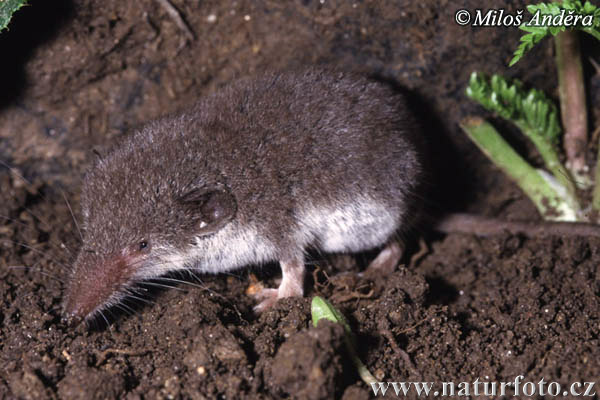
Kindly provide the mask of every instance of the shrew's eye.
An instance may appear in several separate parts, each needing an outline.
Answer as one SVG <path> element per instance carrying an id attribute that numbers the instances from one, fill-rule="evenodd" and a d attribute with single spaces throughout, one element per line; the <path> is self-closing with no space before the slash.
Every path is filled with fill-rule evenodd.
<path id="1" fill-rule="evenodd" d="M 148 242 L 146 240 L 142 240 L 139 244 L 139 249 L 140 251 L 144 251 L 144 250 L 148 249 Z"/>

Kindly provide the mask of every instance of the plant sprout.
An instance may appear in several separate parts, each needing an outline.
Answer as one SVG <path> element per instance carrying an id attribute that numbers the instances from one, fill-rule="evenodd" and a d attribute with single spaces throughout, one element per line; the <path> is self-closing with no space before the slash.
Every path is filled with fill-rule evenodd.
<path id="1" fill-rule="evenodd" d="M 557 106 L 542 92 L 535 89 L 525 91 L 520 81 L 509 82 L 497 74 L 490 79 L 481 74 L 473 73 L 466 91 L 467 95 L 491 111 L 515 124 L 534 145 L 544 161 L 545 170 L 533 168 L 510 147 L 490 124 L 478 118 L 466 118 L 460 126 L 485 154 L 516 182 L 534 203 L 545 219 L 560 221 L 588 221 L 577 197 L 577 188 L 588 189 L 592 181 L 585 157 L 588 143 L 588 128 L 585 93 L 579 41 L 576 31 L 583 31 L 600 40 L 600 8 L 588 1 L 564 0 L 550 3 L 542 3 L 526 6 L 532 17 L 521 25 L 520 29 L 526 32 L 520 39 L 520 43 L 509 65 L 514 65 L 530 50 L 545 37 L 555 37 L 556 59 L 562 128 L 559 121 Z M 600 150 L 596 161 L 595 182 L 591 207 L 598 214 L 600 210 Z M 559 146 L 561 138 L 566 157 L 564 166 L 559 157 Z"/>
<path id="2" fill-rule="evenodd" d="M 544 218 L 559 221 L 582 221 L 581 209 L 576 196 L 576 190 L 569 172 L 560 162 L 558 150 L 561 131 L 556 106 L 540 91 L 533 89 L 526 91 L 520 81 L 509 82 L 499 75 L 488 78 L 482 74 L 472 73 L 466 92 L 468 96 L 482 105 L 487 109 L 514 123 L 535 146 L 542 157 L 547 171 L 535 169 L 519 156 L 488 122 L 475 118 L 466 119 L 460 126 L 486 155 L 508 175 L 512 178 L 534 203 Z"/>
<path id="3" fill-rule="evenodd" d="M 369 384 L 377 382 L 377 381 L 358 357 L 355 347 L 355 338 L 347 321 L 343 315 L 328 301 L 316 295 L 312 300 L 311 305 L 311 312 L 313 324 L 316 327 L 321 319 L 325 319 L 342 325 L 345 331 L 344 340 L 349 354 L 361 378 L 365 383 Z"/>
<path id="4" fill-rule="evenodd" d="M 539 42 L 546 37 L 554 36 L 561 115 L 564 131 L 563 145 L 567 159 L 566 166 L 570 171 L 578 186 L 583 189 L 589 188 L 592 182 L 586 160 L 586 155 L 588 140 L 588 122 L 586 108 L 586 101 L 578 31 L 583 31 L 600 40 L 600 9 L 589 1 L 571 0 L 564 0 L 550 3 L 541 3 L 527 6 L 527 10 L 532 14 L 532 18 L 519 27 L 527 33 L 521 37 L 519 46 L 515 52 L 509 66 L 514 65 L 530 50 Z M 596 188 L 592 205 L 594 209 L 600 210 L 600 174 L 596 173 Z M 599 172 L 600 166 L 597 161 L 596 171 Z"/>

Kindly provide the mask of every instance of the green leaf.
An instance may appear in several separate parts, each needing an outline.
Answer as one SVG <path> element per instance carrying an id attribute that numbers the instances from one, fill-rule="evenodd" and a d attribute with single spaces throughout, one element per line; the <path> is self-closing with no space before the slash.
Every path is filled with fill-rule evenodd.
<path id="1" fill-rule="evenodd" d="M 500 75 L 493 75 L 491 79 L 482 74 L 472 72 L 466 92 L 467 96 L 478 102 L 486 108 L 504 118 L 518 123 L 542 137 L 556 147 L 560 138 L 561 131 L 557 107 L 543 92 L 536 89 L 526 91 L 519 80 L 508 81 Z"/>
<path id="2" fill-rule="evenodd" d="M 525 21 L 519 28 L 527 33 L 522 36 L 518 47 L 515 51 L 513 57 L 509 63 L 509 66 L 513 66 L 530 50 L 543 39 L 548 36 L 554 36 L 561 32 L 571 29 L 581 30 L 595 37 L 600 40 L 600 9 L 587 0 L 584 4 L 579 0 L 563 0 L 562 2 L 542 3 L 527 6 L 528 13 L 532 14 L 532 18 Z M 545 15 L 555 16 L 560 15 L 563 11 L 568 15 L 592 16 L 592 26 L 584 26 L 581 20 L 576 26 L 546 26 L 528 25 L 528 23 L 542 23 Z"/>
<path id="3" fill-rule="evenodd" d="M 525 31 L 529 32 L 521 37 L 519 46 L 515 52 L 512 60 L 510 61 L 509 66 L 513 65 L 521 59 L 524 54 L 530 50 L 540 41 L 547 35 L 547 30 L 539 27 L 533 27 L 521 26 L 520 28 Z"/>
<path id="4" fill-rule="evenodd" d="M 324 318 L 333 322 L 342 324 L 342 325 L 347 333 L 352 334 L 350 326 L 345 318 L 330 302 L 323 298 L 316 295 L 312 300 L 311 305 L 311 312 L 313 324 L 316 328 L 318 321 Z"/>
<path id="5" fill-rule="evenodd" d="M 558 155 L 561 129 L 556 105 L 541 91 L 534 89 L 526 91 L 519 80 L 508 81 L 500 75 L 495 75 L 488 79 L 485 75 L 473 72 L 469 80 L 469 84 L 466 90 L 466 94 L 489 110 L 514 123 L 529 140 L 533 143 L 543 159 L 546 167 L 568 194 L 564 197 L 572 210 L 579 210 L 576 200 L 576 191 L 569 172 L 563 166 Z"/>
<path id="6" fill-rule="evenodd" d="M 13 14 L 19 9 L 26 4 L 26 0 L 0 0 L 0 32 L 4 30 L 7 26 L 11 19 Z"/>
<path id="7" fill-rule="evenodd" d="M 312 298 L 311 307 L 311 312 L 313 324 L 316 327 L 321 319 L 326 319 L 344 326 L 345 334 L 344 338 L 346 347 L 359 375 L 364 382 L 368 384 L 375 383 L 376 380 L 359 358 L 356 353 L 354 336 L 346 319 L 330 302 L 323 298 L 318 296 Z"/>

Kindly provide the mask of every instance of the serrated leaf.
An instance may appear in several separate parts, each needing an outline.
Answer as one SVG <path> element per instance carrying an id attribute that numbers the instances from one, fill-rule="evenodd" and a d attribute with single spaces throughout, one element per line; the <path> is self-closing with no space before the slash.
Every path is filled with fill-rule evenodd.
<path id="1" fill-rule="evenodd" d="M 532 48 L 540 41 L 546 36 L 546 30 L 538 27 L 523 27 L 522 25 L 522 29 L 529 32 L 521 37 L 519 46 L 515 52 L 513 58 L 509 64 L 511 66 L 521 59 L 524 54 Z"/>
<path id="2" fill-rule="evenodd" d="M 556 105 L 539 90 L 533 89 L 526 91 L 519 80 L 508 81 L 500 75 L 494 75 L 490 78 L 474 72 L 469 79 L 469 85 L 466 90 L 466 94 L 475 101 L 479 102 L 482 106 L 504 118 L 526 126 L 528 130 L 542 137 L 554 146 L 558 143 L 561 130 Z"/>
<path id="3" fill-rule="evenodd" d="M 558 112 L 555 104 L 540 91 L 532 89 L 526 97 L 522 100 L 523 119 L 527 126 L 533 131 L 543 137 L 554 146 L 557 146 L 560 138 L 561 129 L 558 119 Z"/>
<path id="4" fill-rule="evenodd" d="M 0 0 L 0 32 L 4 30 L 7 26 L 11 19 L 13 14 L 23 6 L 25 5 L 27 0 Z"/>
<path id="5" fill-rule="evenodd" d="M 595 37 L 600 40 L 600 9 L 587 0 L 584 4 L 578 0 L 564 0 L 561 2 L 543 3 L 533 4 L 526 7 L 529 13 L 533 15 L 540 13 L 542 20 L 544 15 L 550 15 L 555 16 L 560 14 L 564 10 L 576 15 L 584 16 L 589 15 L 593 16 L 593 26 L 584 26 L 580 24 L 575 26 L 530 26 L 526 24 L 532 20 L 522 24 L 519 28 L 527 33 L 520 38 L 520 42 L 509 63 L 509 66 L 513 66 L 530 50 L 543 39 L 548 36 L 554 36 L 569 29 L 576 30 L 581 30 Z"/>
<path id="6" fill-rule="evenodd" d="M 583 9 L 584 13 L 589 14 L 596 13 L 594 12 L 598 11 L 597 7 L 589 2 L 590 1 L 585 1 Z"/>
<path id="7" fill-rule="evenodd" d="M 562 200 L 573 210 L 580 210 L 576 197 L 576 190 L 569 173 L 562 164 L 558 155 L 558 147 L 561 131 L 556 105 L 541 91 L 535 89 L 527 90 L 523 89 L 521 82 L 517 80 L 509 81 L 498 75 L 488 78 L 482 74 L 472 73 L 467 92 L 471 98 L 478 102 L 487 109 L 514 123 L 527 138 L 533 143 L 543 159 L 547 169 L 568 195 Z M 486 145 L 481 145 L 482 150 L 489 155 L 491 149 Z M 501 150 L 496 156 L 502 158 L 507 155 Z M 492 143 L 486 140 L 486 144 Z"/>

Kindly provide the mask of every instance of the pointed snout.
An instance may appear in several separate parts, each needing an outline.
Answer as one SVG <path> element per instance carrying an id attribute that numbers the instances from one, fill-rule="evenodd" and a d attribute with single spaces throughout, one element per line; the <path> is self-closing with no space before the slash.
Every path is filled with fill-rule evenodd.
<path id="1" fill-rule="evenodd" d="M 126 285 L 132 274 L 132 267 L 134 260 L 119 254 L 101 257 L 96 255 L 80 254 L 75 264 L 73 275 L 67 288 L 62 321 L 69 326 L 76 326 L 95 312 L 107 306 L 113 300 L 119 297 L 119 290 Z"/>
<path id="2" fill-rule="evenodd" d="M 87 282 L 77 278 L 74 278 L 68 287 L 66 300 L 64 304 L 64 309 L 62 319 L 63 323 L 70 327 L 74 327 L 78 325 L 100 305 L 103 301 L 101 297 Z"/>

